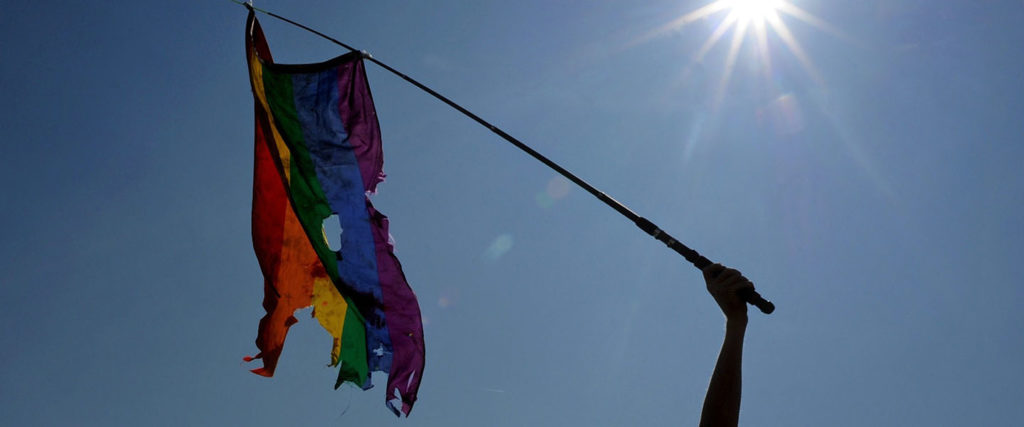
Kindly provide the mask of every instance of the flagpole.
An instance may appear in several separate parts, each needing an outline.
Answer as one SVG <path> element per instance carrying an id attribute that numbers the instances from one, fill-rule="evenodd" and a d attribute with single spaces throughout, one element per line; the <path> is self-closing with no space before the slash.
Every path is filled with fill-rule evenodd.
<path id="1" fill-rule="evenodd" d="M 637 214 L 620 202 L 614 199 L 498 127 L 492 124 L 441 94 L 401 72 L 378 60 L 367 52 L 359 50 L 309 27 L 271 12 L 253 7 L 251 3 L 242 3 L 230 0 L 245 6 L 251 13 L 257 11 L 283 21 L 310 32 L 353 52 L 359 51 L 363 57 L 429 94 L 475 121 L 579 186 L 633 222 L 638 228 L 678 253 L 700 270 L 712 264 L 710 260 L 676 239 L 647 219 Z M 745 292 L 741 291 L 740 296 L 744 301 L 759 308 L 765 315 L 774 312 L 774 304 L 766 300 L 752 288 Z"/>

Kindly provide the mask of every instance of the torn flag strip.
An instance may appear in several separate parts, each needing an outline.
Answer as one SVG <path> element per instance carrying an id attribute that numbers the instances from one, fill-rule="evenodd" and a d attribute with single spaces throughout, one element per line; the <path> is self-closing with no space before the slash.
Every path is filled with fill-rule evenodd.
<path id="1" fill-rule="evenodd" d="M 251 10 L 246 25 L 246 45 L 255 109 L 255 156 L 252 225 L 253 243 L 264 277 L 264 307 L 267 313 L 260 322 L 256 343 L 261 352 L 253 358 L 263 358 L 264 367 L 252 371 L 263 376 L 272 376 L 296 309 L 313 305 L 316 318 L 333 338 L 331 364 L 340 366 L 336 387 L 346 381 L 369 389 L 371 371 L 388 373 L 386 404 L 397 414 L 396 399 L 401 401 L 400 411 L 408 415 L 415 400 L 424 366 L 424 343 L 419 306 L 390 244 L 387 217 L 375 210 L 368 197 L 384 178 L 380 131 L 361 56 L 357 51 L 318 64 L 286 65 L 274 63 L 258 21 Z M 340 251 L 332 251 L 324 234 L 323 221 L 335 213 L 342 229 Z"/>

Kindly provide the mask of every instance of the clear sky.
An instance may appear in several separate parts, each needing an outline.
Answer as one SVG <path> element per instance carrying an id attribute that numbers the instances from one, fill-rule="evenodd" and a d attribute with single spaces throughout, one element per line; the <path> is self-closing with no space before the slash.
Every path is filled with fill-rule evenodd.
<path id="1" fill-rule="evenodd" d="M 253 113 L 243 47 L 244 7 L 221 0 L 197 2 L 5 2 L 0 18 L 0 118 L 2 195 L 0 253 L 0 423 L 14 425 L 391 425 L 426 426 L 695 425 L 725 324 L 697 270 L 607 207 L 471 121 L 372 64 L 367 66 L 384 138 L 386 180 L 373 202 L 391 218 L 397 253 L 422 304 L 428 362 L 418 402 L 409 419 L 396 420 L 384 406 L 384 388 L 332 390 L 335 372 L 326 367 L 331 339 L 304 310 L 289 337 L 274 379 L 253 376 L 240 358 L 257 352 L 253 341 L 262 311 L 262 278 L 250 243 Z M 762 44 L 753 30 L 744 34 L 730 60 L 734 26 L 701 57 L 700 50 L 729 12 L 724 11 L 678 26 L 665 26 L 708 1 L 267 1 L 255 5 L 295 19 L 362 49 L 440 91 L 512 133 L 714 260 L 741 269 L 779 309 L 768 317 L 752 311 L 746 344 L 741 424 L 753 426 L 1020 425 L 1024 416 L 1023 288 L 1024 219 L 1024 1 L 790 0 L 815 19 L 779 12 L 797 49 L 770 25 Z M 344 53 L 331 43 L 260 16 L 278 62 L 316 62 Z"/>

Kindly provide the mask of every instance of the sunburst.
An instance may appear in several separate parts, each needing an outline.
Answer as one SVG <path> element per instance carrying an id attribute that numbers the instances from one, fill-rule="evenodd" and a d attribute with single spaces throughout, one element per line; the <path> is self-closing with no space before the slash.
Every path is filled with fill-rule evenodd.
<path id="1" fill-rule="evenodd" d="M 771 63 L 768 44 L 768 30 L 772 31 L 781 40 L 811 78 L 818 84 L 823 84 L 822 78 L 801 44 L 796 40 L 782 16 L 794 18 L 829 33 L 845 38 L 839 31 L 822 20 L 785 0 L 716 0 L 677 18 L 649 33 L 644 39 L 648 40 L 659 36 L 678 31 L 690 23 L 722 13 L 726 15 L 699 49 L 692 59 L 695 64 L 701 62 L 706 54 L 713 49 L 731 29 L 732 35 L 723 71 L 715 96 L 715 109 L 719 105 L 727 87 L 741 47 L 748 38 L 748 33 L 752 33 L 761 63 L 761 68 L 766 78 L 770 77 Z"/>

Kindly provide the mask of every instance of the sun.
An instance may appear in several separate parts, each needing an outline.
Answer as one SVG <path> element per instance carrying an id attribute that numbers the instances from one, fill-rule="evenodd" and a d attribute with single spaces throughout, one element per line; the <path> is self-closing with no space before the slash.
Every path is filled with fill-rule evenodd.
<path id="1" fill-rule="evenodd" d="M 774 15 L 782 2 L 778 0 L 724 0 L 719 3 L 721 3 L 734 14 L 741 25 L 745 23 L 755 23 L 763 22 L 770 17 Z"/>

